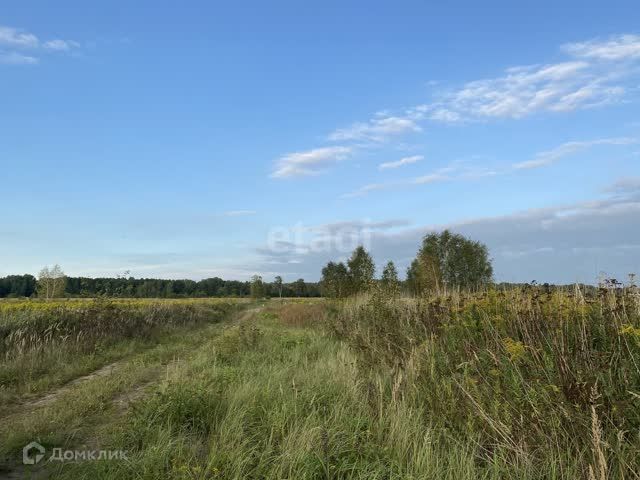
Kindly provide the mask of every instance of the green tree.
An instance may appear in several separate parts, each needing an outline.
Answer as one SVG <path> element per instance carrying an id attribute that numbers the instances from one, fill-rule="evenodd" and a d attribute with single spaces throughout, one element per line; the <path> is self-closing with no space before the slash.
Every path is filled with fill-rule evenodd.
<path id="1" fill-rule="evenodd" d="M 410 289 L 417 294 L 427 291 L 434 291 L 439 292 L 447 288 L 475 289 L 492 281 L 493 270 L 486 245 L 469 239 L 461 235 L 446 230 L 440 233 L 432 233 L 425 236 L 416 258 L 412 263 L 407 273 L 407 278 Z"/>
<path id="2" fill-rule="evenodd" d="M 371 256 L 362 246 L 358 246 L 353 252 L 347 263 L 349 275 L 349 294 L 356 294 L 364 292 L 368 290 L 373 282 L 375 271 L 375 266 Z"/>
<path id="3" fill-rule="evenodd" d="M 439 237 L 436 233 L 425 236 L 417 257 L 412 262 L 407 273 L 407 281 L 410 291 L 415 294 L 419 294 L 426 291 L 440 291 L 442 284 L 442 272 L 440 256 L 441 252 L 439 242 Z"/>
<path id="4" fill-rule="evenodd" d="M 322 270 L 321 288 L 324 296 L 334 298 L 340 298 L 346 295 L 349 282 L 349 276 L 347 268 L 342 262 L 338 263 L 330 262 Z"/>
<path id="5" fill-rule="evenodd" d="M 29 297 L 36 291 L 36 278 L 31 275 L 25 274 L 27 275 L 11 275 L 0 279 L 0 297 Z"/>
<path id="6" fill-rule="evenodd" d="M 307 291 L 306 285 L 304 279 L 300 278 L 294 282 L 293 287 L 296 296 L 298 297 L 302 297 L 306 295 L 306 291 Z"/>
<path id="7" fill-rule="evenodd" d="M 280 300 L 282 298 L 283 280 L 281 276 L 276 276 L 274 279 L 274 285 L 279 295 Z"/>
<path id="8" fill-rule="evenodd" d="M 421 293 L 421 288 L 419 280 L 419 262 L 415 258 L 407 269 L 406 276 L 406 281 L 405 283 L 407 288 L 410 293 L 415 295 Z"/>
<path id="9" fill-rule="evenodd" d="M 66 277 L 60 266 L 56 264 L 54 267 L 50 268 L 46 265 L 39 273 L 37 287 L 38 296 L 47 299 L 63 297 L 64 295 L 66 283 Z"/>
<path id="10" fill-rule="evenodd" d="M 397 270 L 394 263 L 391 261 L 389 261 L 384 268 L 381 279 L 381 283 L 384 289 L 389 292 L 394 294 L 399 293 L 400 287 Z"/>
<path id="11" fill-rule="evenodd" d="M 265 295 L 265 290 L 263 281 L 261 276 L 255 274 L 252 278 L 250 287 L 251 297 L 258 299 L 259 298 L 263 298 Z"/>

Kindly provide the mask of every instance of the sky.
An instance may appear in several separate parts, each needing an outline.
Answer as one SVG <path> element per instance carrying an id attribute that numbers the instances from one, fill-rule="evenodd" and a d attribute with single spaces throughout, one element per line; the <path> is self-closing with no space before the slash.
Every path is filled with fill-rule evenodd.
<path id="1" fill-rule="evenodd" d="M 601 272 L 620 279 L 640 270 L 640 9 L 636 1 L 434 2 L 311 1 L 307 2 L 19 1 L 5 0 L 0 7 L 0 191 L 4 200 L 0 225 L 0 275 L 36 273 L 45 265 L 60 264 L 68 275 L 158 277 L 248 279 L 254 274 L 315 281 L 328 260 L 345 260 L 359 243 L 370 250 L 380 270 L 391 259 L 404 272 L 426 233 L 447 228 L 488 244 L 498 282 L 595 282 Z"/>

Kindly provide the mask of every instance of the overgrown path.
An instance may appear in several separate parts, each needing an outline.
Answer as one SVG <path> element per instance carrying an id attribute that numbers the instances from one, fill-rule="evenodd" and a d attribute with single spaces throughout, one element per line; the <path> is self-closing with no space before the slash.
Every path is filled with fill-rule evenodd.
<path id="1" fill-rule="evenodd" d="M 347 347 L 318 328 L 309 313 L 318 313 L 318 309 L 295 311 L 273 306 L 262 311 L 251 311 L 211 336 L 189 355 L 184 357 L 158 382 L 145 388 L 145 393 L 133 401 L 133 407 L 118 416 L 112 408 L 108 421 L 96 426 L 82 437 L 99 439 L 102 448 L 121 450 L 127 452 L 127 461 L 114 461 L 66 463 L 51 466 L 53 479 L 153 479 L 162 478 L 199 480 L 368 478 L 391 478 L 368 474 L 389 463 L 389 453 L 376 454 L 389 428 L 371 416 L 370 399 L 362 397 L 363 388 L 354 357 Z M 362 475 L 355 477 L 359 461 Z"/>
<path id="2" fill-rule="evenodd" d="M 215 324 L 177 331 L 161 339 L 158 344 L 143 351 L 132 353 L 116 361 L 103 366 L 88 374 L 82 375 L 53 390 L 36 398 L 28 398 L 14 406 L 0 421 L 0 458 L 0 480 L 23 478 L 50 478 L 51 465 L 44 465 L 44 459 L 35 466 L 22 466 L 22 447 L 35 440 L 47 449 L 46 456 L 47 460 L 55 448 L 85 451 L 94 451 L 106 448 L 101 442 L 101 432 L 119 418 L 127 414 L 134 403 L 144 397 L 161 382 L 173 375 L 176 369 L 195 355 L 211 341 L 223 334 L 225 330 L 238 323 L 247 322 L 258 312 L 258 307 L 236 313 L 228 320 Z"/>

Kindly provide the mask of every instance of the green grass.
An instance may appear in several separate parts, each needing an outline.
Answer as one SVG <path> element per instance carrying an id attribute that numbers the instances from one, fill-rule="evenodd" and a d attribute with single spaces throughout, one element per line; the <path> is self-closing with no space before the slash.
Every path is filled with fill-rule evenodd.
<path id="1" fill-rule="evenodd" d="M 400 299 L 379 291 L 369 296 L 347 302 L 332 322 L 333 330 L 357 352 L 361 372 L 382 370 L 393 385 L 386 398 L 407 403 L 426 413 L 430 427 L 460 442 L 472 441 L 476 475 L 491 478 L 640 478 L 640 299 L 635 291 L 603 291 L 587 299 L 581 292 L 551 292 L 535 289 L 418 299 Z"/>
<path id="2" fill-rule="evenodd" d="M 230 300 L 176 300 L 160 301 L 138 300 L 99 300 L 37 302 L 33 301 L 12 301 L 0 306 L 0 358 L 4 359 L 0 365 L 0 416 L 5 415 L 29 396 L 36 396 L 77 377 L 91 372 L 99 367 L 155 345 L 165 336 L 179 330 L 186 330 L 206 323 L 217 322 L 229 315 L 238 306 L 237 302 Z"/>
<path id="3" fill-rule="evenodd" d="M 222 325 L 210 325 L 164 336 L 158 339 L 158 343 L 124 358 L 116 364 L 110 374 L 89 379 L 69 389 L 64 389 L 53 400 L 41 406 L 18 409 L 1 420 L 0 427 L 0 438 L 4 439 L 0 446 L 0 458 L 5 458 L 4 464 L 15 463 L 23 446 L 34 439 L 47 447 L 67 446 L 72 447 L 80 439 L 88 440 L 92 438 L 92 430 L 97 425 L 107 425 L 114 420 L 114 414 L 119 408 L 113 401 L 118 395 L 127 393 L 139 386 L 145 386 L 148 382 L 159 381 L 165 375 L 182 362 L 186 361 L 207 339 L 220 334 Z"/>
<path id="4" fill-rule="evenodd" d="M 419 478 L 428 471 L 440 478 L 460 478 L 474 463 L 461 462 L 460 451 L 454 451 L 434 464 L 436 437 L 423 427 L 423 414 L 405 403 L 389 404 L 383 400 L 390 385 L 381 377 L 364 379 L 356 366 L 356 359 L 346 346 L 317 330 L 285 327 L 270 319 L 263 319 L 256 324 L 234 327 L 215 339 L 159 386 L 155 394 L 142 401 L 123 422 L 130 426 L 124 434 L 116 426 L 108 446 L 128 451 L 130 462 L 97 462 L 66 467 L 63 478 L 209 478 L 241 479 L 248 478 Z"/>
<path id="5" fill-rule="evenodd" d="M 336 303 L 282 304 L 274 300 L 260 312 L 239 322 L 215 325 L 164 338 L 158 345 L 127 359 L 118 376 L 94 379 L 75 388 L 46 408 L 11 419 L 11 425 L 0 431 L 8 440 L 4 451 L 15 457 L 26 440 L 39 439 L 49 447 L 125 450 L 128 461 L 97 461 L 46 465 L 51 478 L 83 479 L 409 479 L 640 479 L 640 302 L 633 292 L 602 293 L 600 297 L 584 298 L 579 294 L 547 293 L 535 290 L 405 300 L 380 291 L 367 296 Z M 114 398 L 140 389 L 130 408 L 120 408 Z M 182 359 L 167 369 L 157 367 L 178 355 Z"/>

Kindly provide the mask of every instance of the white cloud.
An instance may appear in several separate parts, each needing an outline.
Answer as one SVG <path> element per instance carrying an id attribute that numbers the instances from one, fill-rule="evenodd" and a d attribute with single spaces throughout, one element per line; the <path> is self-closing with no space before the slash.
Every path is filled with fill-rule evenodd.
<path id="1" fill-rule="evenodd" d="M 563 158 L 597 146 L 607 145 L 612 146 L 622 146 L 640 143 L 639 139 L 631 137 L 615 137 L 581 141 L 572 141 L 564 143 L 553 149 L 536 154 L 532 159 L 507 166 L 497 167 L 476 164 L 478 160 L 482 160 L 486 157 L 476 155 L 471 157 L 457 160 L 444 167 L 425 175 L 401 180 L 381 183 L 371 183 L 351 192 L 343 194 L 340 198 L 350 198 L 361 197 L 376 191 L 388 190 L 410 186 L 423 185 L 446 181 L 463 180 L 470 181 L 503 175 L 514 171 L 538 168 L 552 164 Z M 636 187 L 636 179 L 628 180 L 630 187 Z"/>
<path id="2" fill-rule="evenodd" d="M 369 193 L 374 191 L 388 189 L 398 184 L 396 183 L 373 183 L 364 186 L 352 192 L 346 193 L 340 196 L 343 198 L 353 198 L 367 195 Z"/>
<path id="3" fill-rule="evenodd" d="M 506 70 L 504 75 L 499 77 L 469 82 L 460 89 L 443 94 L 433 104 L 421 107 L 426 117 L 433 121 L 451 123 L 496 118 L 520 118 L 543 111 L 570 111 L 614 102 L 626 92 L 622 86 L 608 84 L 609 73 L 598 69 L 586 61 L 572 61 L 561 63 L 536 66 L 513 67 Z"/>
<path id="4" fill-rule="evenodd" d="M 458 123 L 463 119 L 459 113 L 449 110 L 445 108 L 437 108 L 429 114 L 429 119 L 437 122 L 446 123 Z"/>
<path id="5" fill-rule="evenodd" d="M 77 48 L 80 46 L 78 42 L 73 41 L 69 41 L 58 39 L 53 39 L 55 40 L 50 40 L 44 43 L 43 46 L 45 49 L 55 51 L 68 51 L 73 48 Z"/>
<path id="6" fill-rule="evenodd" d="M 0 52 L 0 64 L 11 65 L 33 65 L 39 62 L 38 58 L 29 55 L 25 55 L 17 52 L 12 52 L 4 53 Z"/>
<path id="7" fill-rule="evenodd" d="M 584 42 L 570 43 L 562 46 L 563 50 L 576 57 L 591 58 L 606 60 L 619 60 L 640 58 L 640 36 L 630 34 L 614 35 L 607 40 L 592 40 Z"/>
<path id="8" fill-rule="evenodd" d="M 626 146 L 640 143 L 640 139 L 632 137 L 613 137 L 582 141 L 572 141 L 564 143 L 552 149 L 538 153 L 532 159 L 510 165 L 499 167 L 476 164 L 481 160 L 487 160 L 487 157 L 478 155 L 456 160 L 445 166 L 425 175 L 388 182 L 368 184 L 351 192 L 343 194 L 340 198 L 350 198 L 361 197 L 376 191 L 390 190 L 398 188 L 448 181 L 469 181 L 480 180 L 491 177 L 495 177 L 518 171 L 538 168 L 550 165 L 564 158 L 597 146 Z"/>
<path id="9" fill-rule="evenodd" d="M 417 125 L 413 119 L 407 117 L 391 116 L 382 117 L 378 116 L 365 123 L 356 123 L 346 128 L 337 130 L 329 135 L 329 140 L 334 141 L 361 140 L 366 140 L 380 142 L 385 140 L 390 137 L 412 132 L 417 132 L 421 130 L 421 127 Z"/>
<path id="10" fill-rule="evenodd" d="M 557 63 L 518 66 L 506 68 L 503 74 L 495 77 L 470 81 L 457 88 L 441 91 L 431 102 L 406 109 L 402 115 L 396 116 L 385 111 L 390 123 L 402 120 L 392 132 L 382 132 L 378 117 L 364 123 L 356 123 L 346 129 L 336 130 L 329 138 L 333 140 L 382 140 L 394 135 L 421 130 L 420 123 L 427 120 L 439 123 L 454 124 L 503 118 L 517 119 L 540 112 L 568 112 L 611 104 L 619 101 L 629 92 L 637 88 L 633 80 L 638 72 L 629 62 L 640 58 L 640 35 L 618 35 L 605 40 L 594 40 L 564 45 L 560 49 L 570 57 Z"/>
<path id="11" fill-rule="evenodd" d="M 562 158 L 588 149 L 595 146 L 602 145 L 628 145 L 638 143 L 638 139 L 626 137 L 621 137 L 617 138 L 609 138 L 586 141 L 575 141 L 567 142 L 551 150 L 545 151 L 537 154 L 533 159 L 514 164 L 513 168 L 518 170 L 523 169 L 531 169 L 546 166 L 556 162 Z"/>
<path id="12" fill-rule="evenodd" d="M 415 107 L 409 110 L 419 118 L 445 123 L 485 120 L 493 118 L 519 118 L 541 112 L 566 112 L 609 104 L 620 100 L 633 86 L 632 78 L 638 74 L 629 62 L 640 58 L 640 35 L 617 35 L 605 40 L 594 40 L 563 45 L 560 49 L 570 56 L 568 60 L 552 64 L 534 65 L 507 68 L 502 76 L 468 82 L 460 88 L 440 94 L 432 103 Z"/>
<path id="13" fill-rule="evenodd" d="M 72 49 L 81 47 L 79 43 L 71 40 L 52 39 L 42 43 L 36 35 L 16 28 L 5 26 L 0 26 L 0 48 L 4 47 L 7 51 L 0 50 L 0 64 L 11 65 L 37 64 L 40 60 L 31 52 L 67 52 Z"/>
<path id="14" fill-rule="evenodd" d="M 441 181 L 448 179 L 448 177 L 439 173 L 435 173 L 417 177 L 411 180 L 409 183 L 416 185 L 428 184 Z"/>
<path id="15" fill-rule="evenodd" d="M 556 103 L 550 106 L 550 111 L 563 112 L 567 112 L 576 110 L 580 108 L 591 108 L 614 103 L 621 98 L 625 92 L 625 88 L 618 86 L 610 86 L 612 87 L 601 86 L 596 83 L 592 85 L 587 85 L 558 99 Z"/>
<path id="16" fill-rule="evenodd" d="M 224 216 L 231 217 L 246 216 L 255 215 L 257 212 L 253 210 L 230 210 L 232 211 L 227 211 L 223 213 Z"/>
<path id="17" fill-rule="evenodd" d="M 404 270 L 415 255 L 423 236 L 427 233 L 447 228 L 487 244 L 494 261 L 497 281 L 571 282 L 578 281 L 595 282 L 600 269 L 619 278 L 625 278 L 629 272 L 640 271 L 640 258 L 638 254 L 640 231 L 640 224 L 637 220 L 640 210 L 640 183 L 635 179 L 624 179 L 606 190 L 618 192 L 620 184 L 624 191 L 617 194 L 584 202 L 516 212 L 503 216 L 474 218 L 445 224 L 390 229 L 371 232 L 368 236 L 368 249 L 379 266 L 390 259 L 395 261 L 400 271 Z M 293 256 L 300 262 L 296 267 L 296 273 L 305 278 L 318 278 L 322 267 L 329 261 L 348 257 L 350 250 L 339 243 L 323 243 L 327 248 L 323 250 L 311 248 L 310 244 L 297 245 L 295 249 L 271 251 L 263 248 L 258 252 L 265 261 L 276 259 L 286 265 L 287 259 Z M 290 275 L 284 266 L 281 274 Z"/>
<path id="18" fill-rule="evenodd" d="M 405 134 L 422 131 L 421 124 L 427 121 L 450 124 L 460 124 L 501 119 L 518 119 L 540 113 L 565 113 L 618 103 L 638 90 L 639 65 L 634 62 L 640 58 L 640 35 L 616 35 L 605 40 L 594 40 L 564 45 L 560 48 L 568 57 L 559 62 L 509 67 L 499 76 L 470 81 L 457 88 L 439 91 L 432 101 L 404 109 L 397 114 L 387 110 L 379 111 L 367 121 L 354 123 L 350 127 L 335 130 L 327 137 L 330 141 L 353 142 L 368 142 L 369 147 Z M 305 162 L 314 163 L 313 157 L 319 156 L 318 163 L 335 162 L 329 149 L 323 148 L 292 155 L 290 161 L 283 157 L 281 165 L 272 176 L 281 177 L 319 173 L 317 168 L 304 168 Z M 532 168 L 554 162 L 557 152 L 546 152 L 541 156 L 513 166 L 518 169 Z M 387 188 L 373 183 L 347 196 L 359 195 L 375 189 Z M 485 173 L 475 171 L 474 176 L 488 176 L 498 174 L 488 169 Z M 395 168 L 396 162 L 388 162 L 379 166 L 380 169 Z M 566 145 L 564 150 L 581 149 L 580 145 Z M 561 156 L 569 153 L 560 151 Z"/>
<path id="19" fill-rule="evenodd" d="M 475 161 L 486 158 L 482 156 L 473 156 L 467 158 L 455 160 L 446 166 L 424 175 L 389 182 L 369 184 L 351 192 L 341 195 L 341 198 L 350 198 L 361 197 L 375 191 L 389 190 L 456 180 L 476 180 L 488 177 L 492 177 L 505 173 L 505 171 L 497 170 L 484 166 L 475 165 Z"/>
<path id="20" fill-rule="evenodd" d="M 4 26 L 0 26 L 0 45 L 5 45 L 17 48 L 37 48 L 39 45 L 39 40 L 35 35 L 10 27 Z"/>
<path id="21" fill-rule="evenodd" d="M 400 227 L 404 227 L 410 225 L 412 223 L 405 219 L 391 219 L 389 220 L 381 221 L 359 220 L 340 221 L 317 225 L 309 227 L 309 231 L 322 232 L 327 232 L 332 235 L 344 230 L 388 230 Z"/>
<path id="22" fill-rule="evenodd" d="M 453 170 L 453 167 L 446 167 L 429 174 L 411 178 L 390 182 L 369 184 L 359 188 L 357 190 L 341 195 L 341 198 L 350 198 L 361 197 L 375 191 L 388 190 L 410 186 L 422 185 L 450 180 L 452 178 L 446 175 L 448 172 Z"/>
<path id="23" fill-rule="evenodd" d="M 285 155 L 276 161 L 276 168 L 270 177 L 277 178 L 284 178 L 313 175 L 320 173 L 326 167 L 339 161 L 346 159 L 352 152 L 354 148 L 342 146 L 335 146 L 312 149 L 307 151 L 296 152 Z"/>
<path id="24" fill-rule="evenodd" d="M 394 169 L 399 167 L 417 162 L 423 160 L 424 157 L 421 155 L 416 155 L 414 156 L 404 157 L 399 160 L 390 162 L 385 162 L 380 164 L 378 168 L 381 170 L 390 169 Z"/>

